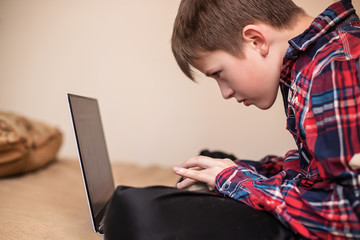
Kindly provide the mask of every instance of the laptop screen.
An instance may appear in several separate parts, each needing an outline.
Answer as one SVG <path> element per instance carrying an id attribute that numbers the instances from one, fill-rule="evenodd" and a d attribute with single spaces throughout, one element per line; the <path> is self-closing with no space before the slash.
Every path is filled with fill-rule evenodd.
<path id="1" fill-rule="evenodd" d="M 102 125 L 98 103 L 96 99 L 89 98 L 70 94 L 68 94 L 68 97 L 78 149 L 80 162 L 86 190 L 91 214 L 95 230 L 97 232 L 105 210 L 105 208 L 114 191 L 114 183 L 108 154 Z"/>

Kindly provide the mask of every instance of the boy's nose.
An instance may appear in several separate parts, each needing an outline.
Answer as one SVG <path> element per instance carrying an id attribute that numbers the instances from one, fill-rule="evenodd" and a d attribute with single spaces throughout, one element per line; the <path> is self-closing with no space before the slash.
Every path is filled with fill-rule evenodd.
<path id="1" fill-rule="evenodd" d="M 234 97 L 235 93 L 235 91 L 230 88 L 226 86 L 222 85 L 219 84 L 220 90 L 222 95 L 224 99 L 229 99 L 233 97 Z"/>

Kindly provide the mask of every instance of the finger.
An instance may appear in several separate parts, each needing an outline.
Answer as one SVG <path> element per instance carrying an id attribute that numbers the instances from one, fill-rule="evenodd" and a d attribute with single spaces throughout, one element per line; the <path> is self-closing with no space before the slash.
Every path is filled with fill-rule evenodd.
<path id="1" fill-rule="evenodd" d="M 187 168 L 191 168 L 195 167 L 206 168 L 210 167 L 212 162 L 214 161 L 214 159 L 206 156 L 197 156 L 192 158 L 191 158 L 183 162 L 182 167 Z"/>
<path id="2" fill-rule="evenodd" d="M 175 172 L 176 174 L 181 176 L 185 178 L 186 177 L 180 174 L 182 171 L 179 171 L 180 168 L 184 168 L 182 167 L 177 166 L 173 167 L 174 174 Z M 188 169 L 199 171 L 203 169 L 204 168 L 196 167 L 192 167 Z"/>
<path id="3" fill-rule="evenodd" d="M 198 181 L 191 179 L 187 178 L 182 181 L 178 183 L 177 184 L 177 188 L 182 189 L 189 187 L 197 183 Z"/>
<path id="4" fill-rule="evenodd" d="M 183 177 L 183 180 L 177 184 L 177 187 L 181 189 L 187 188 L 188 187 L 198 182 L 198 181 L 188 178 L 187 178 L 179 173 L 181 173 L 181 170 L 178 169 L 181 167 L 174 167 L 173 170 L 175 173 Z"/>
<path id="5" fill-rule="evenodd" d="M 186 178 L 189 178 L 198 181 L 207 183 L 211 181 L 211 177 L 210 177 L 202 171 L 201 170 L 197 170 L 184 168 L 178 167 L 174 167 L 173 171 L 177 174 Z"/>
<path id="6" fill-rule="evenodd" d="M 203 168 L 196 166 L 198 167 L 191 167 L 188 169 L 197 170 L 202 170 Z"/>

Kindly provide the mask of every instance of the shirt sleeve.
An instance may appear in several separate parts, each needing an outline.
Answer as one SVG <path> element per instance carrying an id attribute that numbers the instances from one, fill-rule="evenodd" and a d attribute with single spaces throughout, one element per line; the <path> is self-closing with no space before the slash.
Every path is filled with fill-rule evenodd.
<path id="1" fill-rule="evenodd" d="M 280 157 L 272 155 L 267 156 L 258 162 L 252 161 L 236 160 L 237 166 L 228 168 L 219 173 L 216 179 L 216 188 L 218 192 L 240 201 L 256 209 L 262 210 L 273 211 L 282 201 L 281 191 L 280 186 L 285 178 L 290 176 L 288 175 L 292 173 L 296 175 L 296 171 L 290 170 L 292 164 L 297 165 L 299 158 L 297 150 L 291 150 L 284 157 Z"/>

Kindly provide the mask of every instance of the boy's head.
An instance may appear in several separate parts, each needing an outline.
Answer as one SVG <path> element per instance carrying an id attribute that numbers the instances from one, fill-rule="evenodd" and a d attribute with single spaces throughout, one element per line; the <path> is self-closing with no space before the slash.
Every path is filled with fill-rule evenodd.
<path id="1" fill-rule="evenodd" d="M 267 24 L 279 30 L 287 28 L 292 25 L 299 14 L 305 14 L 303 10 L 295 5 L 291 0 L 193 0 L 182 0 L 180 4 L 177 16 L 175 20 L 172 38 L 172 50 L 176 60 L 181 69 L 190 79 L 194 80 L 192 69 L 195 60 L 199 58 L 199 52 L 208 52 L 218 50 L 222 50 L 237 56 L 243 56 L 242 47 L 243 43 L 242 32 L 245 26 L 260 22 Z"/>

